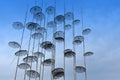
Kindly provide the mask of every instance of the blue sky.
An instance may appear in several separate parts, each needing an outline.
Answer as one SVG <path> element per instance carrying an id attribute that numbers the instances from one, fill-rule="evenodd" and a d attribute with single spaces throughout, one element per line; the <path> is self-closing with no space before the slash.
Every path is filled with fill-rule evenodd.
<path id="1" fill-rule="evenodd" d="M 77 12 L 82 5 L 84 10 L 83 12 L 84 14 L 84 26 L 86 27 L 90 27 L 92 30 L 91 35 L 90 33 L 87 37 L 86 35 L 86 46 L 87 44 L 86 50 L 90 51 L 89 50 L 94 52 L 94 55 L 88 58 L 87 57 L 88 77 L 89 79 L 87 80 L 114 80 L 119 80 L 120 78 L 119 74 L 120 72 L 120 62 L 119 64 L 120 56 L 120 35 L 119 37 L 120 31 L 120 6 L 120 0 L 75 0 L 74 5 L 75 3 L 75 12 Z M 11 61 L 15 58 L 14 53 L 17 50 L 12 49 L 8 46 L 8 42 L 12 40 L 17 40 L 19 39 L 20 31 L 17 31 L 12 28 L 12 22 L 16 21 L 20 21 L 23 22 L 26 9 L 26 5 L 29 5 L 29 8 L 33 6 L 34 4 L 34 0 L 1 0 L 0 3 L 0 48 L 0 80 L 9 80 L 13 79 L 15 69 L 15 61 Z M 62 4 L 60 4 L 58 3 L 61 7 L 62 7 Z M 64 0 L 58 0 L 61 2 Z M 80 17 L 80 15 L 75 16 L 78 17 L 76 16 Z M 80 3 L 77 2 L 82 2 Z M 47 0 L 49 1 L 51 0 Z M 68 1 L 70 0 L 66 0 Z"/>

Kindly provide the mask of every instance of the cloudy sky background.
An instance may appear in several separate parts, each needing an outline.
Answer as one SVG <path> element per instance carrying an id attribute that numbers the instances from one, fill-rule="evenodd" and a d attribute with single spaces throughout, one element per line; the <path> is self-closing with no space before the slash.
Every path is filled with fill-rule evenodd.
<path id="1" fill-rule="evenodd" d="M 94 53 L 94 55 L 88 58 L 87 57 L 88 76 L 88 80 L 119 80 L 120 78 L 119 73 L 120 75 L 120 62 L 119 64 L 120 56 L 120 35 L 119 37 L 120 31 L 120 7 L 120 1 L 118 0 L 82 0 L 81 3 L 77 3 L 77 1 L 79 2 L 81 1 L 76 0 L 75 4 L 78 5 L 80 5 L 79 8 L 82 4 L 84 11 L 84 26 L 87 26 L 91 28 L 92 30 L 91 34 L 85 37 L 87 38 L 86 43 L 87 47 L 86 50 L 95 52 Z M 14 75 L 15 67 L 15 62 L 14 58 L 16 59 L 14 55 L 14 52 L 17 50 L 12 49 L 8 46 L 8 42 L 14 40 L 19 40 L 19 38 L 20 32 L 13 29 L 12 27 L 12 23 L 15 21 L 24 21 L 24 17 L 27 5 L 29 5 L 29 7 L 32 7 L 34 4 L 34 0 L 1 0 L 0 3 L 0 47 L 0 80 L 9 80 L 13 79 Z M 75 10 L 79 9 L 78 6 Z"/>

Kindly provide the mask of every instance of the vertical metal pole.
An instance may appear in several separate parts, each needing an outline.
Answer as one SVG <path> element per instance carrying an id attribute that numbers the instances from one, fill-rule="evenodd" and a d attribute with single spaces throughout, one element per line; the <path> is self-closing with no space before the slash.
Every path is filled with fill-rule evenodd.
<path id="1" fill-rule="evenodd" d="M 27 17 L 28 11 L 28 7 L 27 5 L 27 10 L 25 16 L 24 27 L 22 36 L 21 41 L 21 45 L 22 45 L 24 34 L 25 29 L 26 25 Z M 25 80 L 26 80 L 26 70 L 25 68 L 24 79 Z"/>
<path id="2" fill-rule="evenodd" d="M 36 71 L 38 71 L 38 61 L 36 61 Z M 37 79 L 36 77 L 35 80 Z M 40 76 L 39 75 L 39 77 L 40 77 Z"/>
<path id="3" fill-rule="evenodd" d="M 19 60 L 20 56 L 18 56 L 16 68 L 14 79 L 15 80 L 16 80 L 18 69 Z"/>
<path id="4" fill-rule="evenodd" d="M 40 62 L 40 70 L 39 71 L 40 75 L 39 80 L 40 80 L 41 76 L 41 65 L 42 61 L 42 57 L 41 55 Z"/>
<path id="5" fill-rule="evenodd" d="M 42 80 L 44 80 L 44 65 L 43 63 L 42 75 Z M 45 25 L 46 19 L 44 17 L 44 25 L 46 28 L 46 23 Z M 46 53 L 44 49 L 44 53 L 43 62 L 45 59 L 45 53 Z M 47 32 L 46 30 L 45 37 L 45 41 L 47 37 Z M 43 7 L 43 0 L 42 1 L 42 9 Z M 43 37 L 42 41 L 42 43 L 44 39 Z"/>
<path id="6" fill-rule="evenodd" d="M 42 75 L 42 80 L 44 80 L 44 65 L 43 63 Z M 47 32 L 46 31 L 45 39 L 46 41 L 47 36 Z M 43 62 L 45 59 L 45 55 L 43 58 Z M 44 55 L 46 53 L 45 49 L 44 51 Z"/>
<path id="7" fill-rule="evenodd" d="M 32 30 L 31 29 L 30 34 L 28 45 L 28 52 L 27 57 L 28 57 L 30 49 L 30 45 L 31 39 Z M 24 80 L 26 79 L 26 71 L 25 69 Z M 29 79 L 30 80 L 30 76 Z M 26 61 L 26 63 L 27 63 L 27 62 Z M 31 70 L 31 67 L 30 68 Z"/>
<path id="8" fill-rule="evenodd" d="M 39 70 L 39 75 L 40 73 L 39 80 L 40 80 L 42 75 L 41 72 L 42 60 L 42 56 L 40 57 Z M 38 51 L 39 53 L 40 46 L 40 39 L 39 37 L 38 44 Z M 44 32 L 42 32 L 42 41 L 41 42 L 43 42 L 44 38 Z M 43 8 L 43 0 L 41 0 L 41 5 L 40 3 L 42 10 Z M 40 20 L 40 26 L 41 24 L 42 20 L 41 22 Z M 41 53 L 42 51 L 44 49 L 41 49 Z"/>
<path id="9" fill-rule="evenodd" d="M 28 45 L 28 52 L 27 57 L 28 57 L 30 49 L 30 45 L 31 39 L 32 30 L 31 29 L 30 34 Z M 26 71 L 25 69 L 24 80 L 26 79 Z M 30 80 L 30 76 L 29 79 Z M 27 62 L 26 61 L 26 63 L 27 63 Z M 31 67 L 30 68 L 31 70 Z"/>
<path id="10" fill-rule="evenodd" d="M 65 19 L 64 21 L 64 54 L 65 52 Z M 65 74 L 65 67 L 66 69 L 65 64 L 65 53 L 64 55 L 64 79 L 63 80 L 67 79 L 65 77 L 66 77 Z M 65 16 L 65 11 L 66 5 L 65 4 L 65 0 L 64 1 L 64 14 Z"/>
<path id="11" fill-rule="evenodd" d="M 35 37 L 33 40 L 32 52 L 32 56 L 33 56 L 35 43 Z M 31 61 L 31 67 L 32 69 L 32 65 L 33 65 Z M 36 78 L 34 79 L 36 80 Z M 37 62 L 36 63 L 37 65 Z M 37 68 L 36 67 L 36 69 L 37 69 Z"/>
<path id="12" fill-rule="evenodd" d="M 56 57 L 56 47 L 55 46 L 53 51 L 52 57 L 56 61 L 55 58 Z M 55 18 L 56 15 L 56 0 L 54 0 L 54 8 L 55 8 L 54 15 L 53 15 L 53 19 Z M 53 27 L 53 34 L 56 32 L 56 28 L 57 26 L 56 26 L 56 23 L 54 22 L 55 23 L 55 26 Z M 56 43 L 53 35 L 53 43 L 56 46 Z M 55 68 L 55 63 L 53 64 L 52 70 Z M 52 80 L 54 80 L 53 75 L 52 75 L 52 71 L 51 71 Z M 53 20 L 54 21 L 54 20 Z"/>
<path id="13" fill-rule="evenodd" d="M 75 71 L 76 64 L 76 56 L 75 54 L 73 61 L 74 61 L 73 65 L 74 69 L 73 67 L 74 73 L 74 80 L 76 80 L 76 69 Z M 73 29 L 72 28 L 73 32 L 73 38 L 74 40 L 75 32 L 75 28 L 74 23 L 72 23 Z M 74 15 L 74 13 L 74 2 L 72 5 L 72 11 Z M 75 45 L 73 43 L 73 50 L 75 53 Z M 73 17 L 72 21 L 74 21 L 74 16 Z"/>
<path id="14" fill-rule="evenodd" d="M 40 58 L 40 64 L 39 62 L 40 66 L 39 73 L 40 74 L 39 79 L 40 80 L 41 76 L 41 67 L 42 59 L 42 55 Z M 39 37 L 38 44 L 38 50 L 37 50 L 39 53 L 40 45 L 40 39 Z M 42 39 L 41 43 L 43 41 L 44 37 L 43 38 L 44 34 L 42 32 Z M 41 22 L 40 20 L 40 24 L 41 26 Z M 41 51 L 42 53 L 42 50 Z"/>
<path id="15" fill-rule="evenodd" d="M 27 18 L 28 10 L 28 6 L 27 8 L 27 12 L 26 10 L 25 16 L 24 27 L 22 32 L 20 46 L 21 44 L 20 51 L 22 46 L 23 41 L 25 28 Z M 16 80 L 17 77 L 18 67 L 20 56 L 18 56 L 16 68 L 14 79 L 15 80 Z"/>
<path id="16" fill-rule="evenodd" d="M 84 25 L 83 12 L 83 8 L 81 8 L 81 12 L 82 22 L 82 31 L 84 29 Z M 85 52 L 85 38 L 83 41 L 83 56 Z M 85 74 L 85 80 L 87 80 L 87 69 L 86 69 Z M 84 57 L 84 63 L 85 69 L 86 67 L 86 63 L 85 56 Z M 83 35 L 82 34 L 82 36 L 83 36 Z"/>

